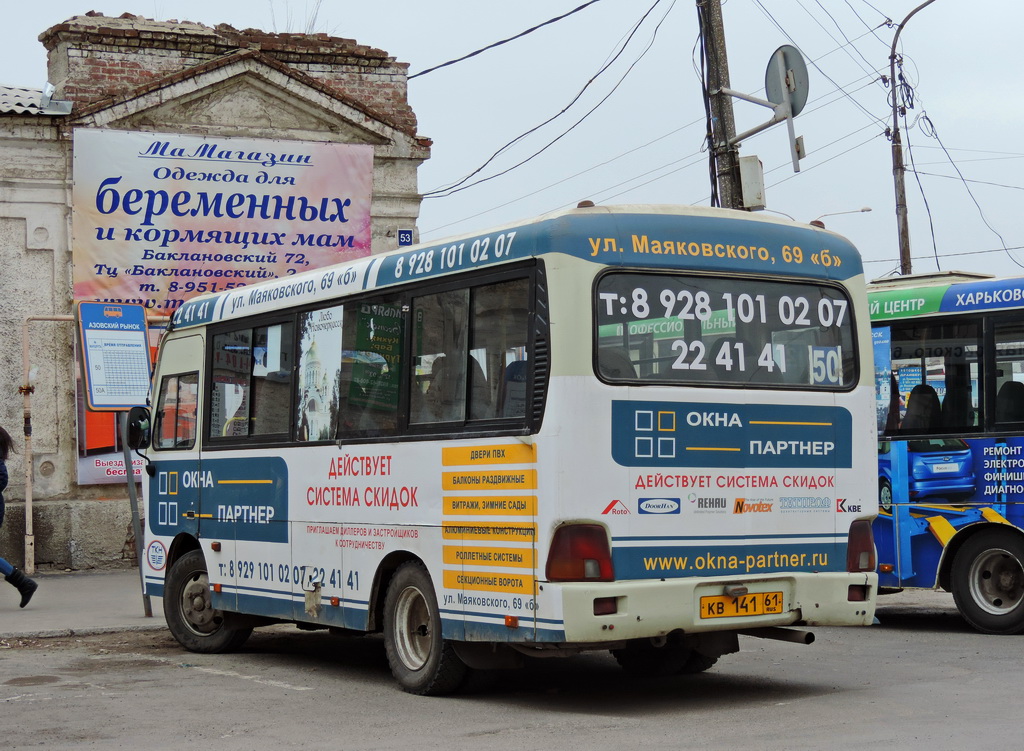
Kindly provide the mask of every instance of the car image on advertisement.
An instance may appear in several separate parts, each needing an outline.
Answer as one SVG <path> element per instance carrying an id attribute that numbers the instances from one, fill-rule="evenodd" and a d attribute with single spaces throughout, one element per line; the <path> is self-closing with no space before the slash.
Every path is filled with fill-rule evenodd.
<path id="1" fill-rule="evenodd" d="M 954 502 L 965 500 L 976 493 L 974 466 L 971 449 L 966 442 L 958 438 L 924 438 L 907 441 L 907 457 L 908 497 L 911 502 L 918 502 L 927 498 L 938 498 Z M 879 460 L 879 503 L 884 510 L 890 510 L 892 503 L 892 480 L 893 442 L 881 441 L 878 448 Z"/>

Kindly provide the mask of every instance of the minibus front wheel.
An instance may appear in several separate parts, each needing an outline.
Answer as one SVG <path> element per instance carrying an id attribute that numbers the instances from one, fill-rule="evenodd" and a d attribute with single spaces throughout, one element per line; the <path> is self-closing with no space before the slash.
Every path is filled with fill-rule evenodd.
<path id="1" fill-rule="evenodd" d="M 212 607 L 208 571 L 202 550 L 191 550 L 175 561 L 166 579 L 163 604 L 166 621 L 172 634 L 181 645 L 190 651 L 200 653 L 220 653 L 233 650 L 241 646 L 252 632 L 252 628 L 227 628 L 224 613 Z"/>

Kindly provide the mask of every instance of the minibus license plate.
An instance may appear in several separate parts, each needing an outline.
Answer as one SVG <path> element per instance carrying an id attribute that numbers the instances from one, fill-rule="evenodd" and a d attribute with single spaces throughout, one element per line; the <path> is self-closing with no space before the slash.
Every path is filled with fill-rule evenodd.
<path id="1" fill-rule="evenodd" d="M 770 592 L 750 593 L 736 597 L 726 596 L 705 596 L 700 598 L 700 615 L 701 619 L 728 617 L 737 617 L 779 614 L 783 613 L 783 593 L 779 591 Z"/>

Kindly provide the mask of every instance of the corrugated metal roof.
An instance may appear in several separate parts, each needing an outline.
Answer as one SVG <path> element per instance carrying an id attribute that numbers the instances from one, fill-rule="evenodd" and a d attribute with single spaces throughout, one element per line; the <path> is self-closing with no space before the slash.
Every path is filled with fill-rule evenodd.
<path id="1" fill-rule="evenodd" d="M 0 85 L 0 114 L 9 113 L 52 116 L 69 114 L 64 108 L 51 105 L 44 109 L 40 105 L 42 91 L 40 90 L 11 87 Z"/>

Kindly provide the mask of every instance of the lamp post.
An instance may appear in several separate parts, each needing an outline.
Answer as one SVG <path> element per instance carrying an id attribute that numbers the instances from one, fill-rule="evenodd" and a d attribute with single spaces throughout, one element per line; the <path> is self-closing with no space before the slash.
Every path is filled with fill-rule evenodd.
<path id="1" fill-rule="evenodd" d="M 863 207 L 859 209 L 837 212 L 825 213 L 810 221 L 809 224 L 820 228 L 825 228 L 824 223 L 820 220 L 826 217 L 846 214 L 872 212 L 872 207 Z"/>

